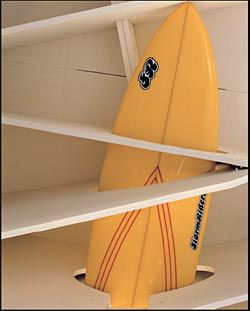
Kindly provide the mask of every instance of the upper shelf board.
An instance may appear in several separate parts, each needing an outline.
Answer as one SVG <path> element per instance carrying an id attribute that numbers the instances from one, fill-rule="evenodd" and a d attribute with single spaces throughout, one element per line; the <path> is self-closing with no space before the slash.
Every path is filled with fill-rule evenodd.
<path id="1" fill-rule="evenodd" d="M 27 128 L 59 134 L 75 137 L 122 145 L 149 150 L 160 152 L 192 157 L 207 160 L 219 162 L 244 167 L 248 167 L 248 160 L 247 156 L 216 152 L 211 152 L 196 150 L 161 144 L 112 134 L 110 128 L 104 126 L 77 122 L 63 121 L 47 118 L 40 118 L 32 116 L 25 116 L 20 114 L 8 113 L 2 113 L 2 123 L 8 125 L 17 126 Z"/>
<path id="2" fill-rule="evenodd" d="M 169 181 L 165 183 L 143 187 L 115 190 L 95 192 L 96 191 L 86 191 L 87 187 L 82 184 L 78 185 L 62 186 L 7 194 L 3 196 L 3 227 L 2 238 L 8 238 L 20 235 L 37 232 L 88 221 L 117 214 L 179 200 L 196 196 L 206 193 L 210 193 L 228 189 L 247 183 L 248 175 L 248 170 L 225 170 L 223 171 L 217 171 L 194 177 L 182 180 L 173 181 Z"/>
<path id="3" fill-rule="evenodd" d="M 133 24 L 156 18 L 166 16 L 174 7 L 185 1 L 126 1 L 126 2 L 94 9 L 79 12 L 23 24 L 6 28 L 2 30 L 2 50 L 12 49 L 21 46 L 36 44 L 44 42 L 51 41 L 79 34 L 102 29 L 106 27 L 114 27 L 117 20 L 129 19 Z M 245 3 L 247 1 L 192 1 L 198 10 L 204 10 L 224 8 Z"/>

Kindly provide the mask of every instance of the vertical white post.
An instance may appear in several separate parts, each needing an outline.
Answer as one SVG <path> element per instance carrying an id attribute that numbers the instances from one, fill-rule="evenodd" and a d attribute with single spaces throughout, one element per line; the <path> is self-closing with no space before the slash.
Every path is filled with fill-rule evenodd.
<path id="1" fill-rule="evenodd" d="M 126 18 L 125 20 L 121 20 L 116 22 L 119 37 L 122 54 L 127 80 L 129 82 L 139 61 L 139 56 L 136 38 L 133 24 L 128 20 Z M 121 2 L 119 1 L 111 1 L 112 4 L 115 4 Z"/>

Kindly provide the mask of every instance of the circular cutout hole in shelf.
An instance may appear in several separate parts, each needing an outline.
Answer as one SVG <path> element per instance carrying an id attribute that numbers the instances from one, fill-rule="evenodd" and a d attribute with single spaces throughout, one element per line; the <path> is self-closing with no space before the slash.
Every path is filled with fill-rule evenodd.
<path id="1" fill-rule="evenodd" d="M 215 269 L 213 267 L 202 265 L 198 265 L 197 268 L 194 282 L 192 283 L 194 284 L 204 280 L 214 275 L 215 273 Z"/>
<path id="2" fill-rule="evenodd" d="M 198 265 L 197 268 L 195 279 L 193 284 L 197 283 L 210 277 L 214 275 L 215 274 L 215 270 L 213 267 L 201 265 Z M 85 283 L 86 269 L 87 268 L 83 268 L 75 271 L 73 275 L 76 280 L 82 283 Z"/>
<path id="3" fill-rule="evenodd" d="M 85 283 L 86 269 L 87 268 L 81 268 L 83 269 L 79 269 L 74 272 L 73 275 L 76 280 L 82 283 Z"/>

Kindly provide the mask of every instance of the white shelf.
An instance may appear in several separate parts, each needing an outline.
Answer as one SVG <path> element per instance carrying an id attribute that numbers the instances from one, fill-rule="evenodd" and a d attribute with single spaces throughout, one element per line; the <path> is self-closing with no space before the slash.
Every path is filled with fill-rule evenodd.
<path id="1" fill-rule="evenodd" d="M 104 28 L 115 26 L 116 21 L 124 19 L 129 19 L 132 23 L 136 23 L 157 17 L 166 16 L 167 10 L 184 1 L 126 1 L 126 2 L 108 6 L 60 16 L 19 25 L 6 28 L 2 30 L 2 50 L 17 48 L 15 47 L 50 41 Z M 229 7 L 242 4 L 245 1 L 194 1 L 194 3 L 199 10 L 205 10 Z"/>
<path id="2" fill-rule="evenodd" d="M 187 179 L 175 181 L 144 187 L 99 192 L 87 191 L 97 184 L 92 182 L 94 181 L 67 186 L 61 186 L 29 191 L 18 192 L 3 195 L 3 226 L 2 238 L 8 238 L 20 235 L 37 232 L 74 224 L 139 209 L 164 203 L 171 202 L 203 194 L 229 189 L 238 186 L 247 182 L 248 178 L 248 170 L 233 171 L 229 170 L 218 171 Z"/>
<path id="3" fill-rule="evenodd" d="M 187 156 L 230 164 L 244 167 L 248 167 L 248 158 L 245 156 L 218 152 L 218 153 L 203 151 L 172 146 L 150 142 L 112 134 L 111 129 L 106 126 L 77 122 L 64 121 L 48 118 L 40 118 L 32 116 L 25 116 L 20 114 L 8 113 L 3 113 L 2 118 L 2 122 L 3 124 L 21 127 L 43 131 L 75 137 L 122 145 L 166 153 Z"/>
<path id="4" fill-rule="evenodd" d="M 3 267 L 3 281 L 5 285 L 3 289 L 3 308 L 8 309 L 13 308 L 40 309 L 73 309 L 96 308 L 105 309 L 109 307 L 110 297 L 108 293 L 101 292 L 87 286 L 75 280 L 72 274 L 81 268 L 85 267 L 87 251 L 80 246 L 32 236 L 25 236 L 3 241 L 3 249 L 5 263 Z M 214 309 L 247 300 L 247 241 L 234 242 L 202 248 L 199 265 L 212 267 L 216 270 L 214 275 L 189 286 L 168 292 L 151 295 L 149 301 L 149 309 Z"/>
<path id="5" fill-rule="evenodd" d="M 144 18 L 148 14 L 159 13 L 163 8 L 167 8 L 176 4 L 180 1 L 172 1 L 168 2 L 162 1 L 129 1 L 127 2 L 110 6 L 93 9 L 52 18 L 41 20 L 34 22 L 6 28 L 2 30 L 2 48 L 4 50 L 26 45 L 34 44 L 58 39 L 105 28 L 106 27 L 115 27 L 117 20 L 126 19 Z"/>
<path id="6" fill-rule="evenodd" d="M 216 309 L 248 300 L 247 277 L 247 241 L 238 242 L 203 247 L 201 253 L 199 263 L 201 265 L 210 266 L 215 269 L 215 274 L 201 282 L 169 292 L 152 295 L 149 301 L 149 309 L 200 309 L 204 310 L 209 309 Z"/>
<path id="7" fill-rule="evenodd" d="M 84 286 L 73 277 L 74 272 L 85 264 L 87 252 L 82 246 L 31 236 L 23 236 L 4 241 L 2 246 L 4 263 L 2 273 L 3 288 L 2 295 L 2 305 L 4 309 L 59 309 L 64 310 L 81 309 L 101 309 L 109 300 L 109 294 L 98 291 L 90 287 Z"/>
<path id="8" fill-rule="evenodd" d="M 49 187 L 52 173 L 46 175 L 44 184 L 47 188 L 17 192 L 3 195 L 3 307 L 7 309 L 18 308 L 68 309 L 109 308 L 110 295 L 85 286 L 72 277 L 75 271 L 86 266 L 88 231 L 88 221 L 94 219 L 204 193 L 229 189 L 247 182 L 248 170 L 217 172 L 181 181 L 134 189 L 98 192 L 98 179 L 63 186 Z M 6 158 L 10 153 L 13 164 L 25 158 L 23 167 L 12 165 L 12 172 L 5 164 L 5 171 L 14 176 L 16 184 L 25 187 L 27 181 L 38 188 L 36 178 L 43 179 L 40 173 L 45 163 L 48 170 L 60 159 L 58 155 L 76 144 L 76 140 L 67 138 L 69 136 L 169 153 L 196 156 L 241 166 L 248 166 L 247 156 L 239 152 L 237 148 L 246 149 L 242 147 L 245 139 L 243 132 L 247 126 L 243 118 L 245 114 L 245 97 L 244 70 L 246 61 L 243 43 L 244 23 L 240 9 L 218 10 L 231 7 L 247 5 L 247 1 L 191 1 L 202 14 L 214 48 L 219 86 L 227 90 L 220 93 L 220 126 L 221 144 L 235 148 L 217 147 L 221 151 L 230 154 L 207 153 L 133 139 L 112 134 L 111 127 L 99 125 L 42 118 L 11 113 L 3 114 L 2 123 L 11 126 L 5 139 L 10 142 Z M 113 27 L 117 27 L 127 79 L 131 76 L 138 59 L 138 47 L 143 51 L 155 29 L 155 20 L 159 24 L 181 1 L 126 1 L 126 2 L 6 28 L 2 30 L 2 51 L 27 46 L 9 52 L 17 55 L 12 62 L 20 62 L 19 56 L 24 55 L 29 68 L 33 58 L 45 54 L 41 65 L 49 69 L 49 80 L 60 81 L 62 76 L 53 71 L 49 55 L 58 55 L 50 45 L 54 45 L 63 55 L 67 55 L 68 43 L 77 53 L 71 51 L 71 68 L 123 74 L 119 48 L 113 58 L 115 43 L 114 36 L 100 33 L 102 49 L 96 44 L 92 45 L 91 34 L 36 46 L 32 45 Z M 149 309 L 214 309 L 224 307 L 247 300 L 247 242 L 230 242 L 246 238 L 245 226 L 246 200 L 246 187 L 240 187 L 231 191 L 212 196 L 211 208 L 206 234 L 210 239 L 208 244 L 228 242 L 224 244 L 203 247 L 198 264 L 215 268 L 215 275 L 193 285 L 169 292 L 152 295 L 149 302 Z M 25 92 L 20 79 L 5 80 L 15 87 L 10 91 L 15 95 L 6 101 L 9 111 L 11 105 L 23 112 L 38 114 L 41 106 L 49 107 L 43 115 L 53 116 L 60 105 L 62 96 L 58 84 L 47 84 L 47 70 L 37 82 L 38 71 L 30 69 L 29 75 L 36 86 L 32 93 Z M 83 93 L 90 94 L 84 87 L 72 88 L 68 96 L 70 111 L 79 111 Z M 65 154 L 65 162 L 76 161 L 73 153 L 86 155 L 84 150 L 89 148 L 90 142 L 77 140 L 80 144 L 76 146 L 71 155 Z M 100 173 L 86 175 L 82 172 L 69 178 L 70 182 L 95 177 Z M 39 142 L 42 147 L 34 154 L 41 153 L 29 168 L 27 153 L 33 154 Z M 44 98 L 40 98 L 40 90 L 54 90 L 57 86 L 58 104 L 53 96 L 53 92 Z M 105 60 L 105 67 L 91 51 L 97 46 Z M 85 50 L 85 44 L 75 43 L 85 39 L 90 47 L 82 62 L 81 50 Z M 83 86 L 83 81 L 71 74 L 69 79 L 72 84 Z M 97 122 L 111 124 L 113 115 L 100 118 Z M 19 67 L 10 76 L 21 77 L 16 72 L 27 72 L 27 67 Z M 59 61 L 63 73 L 66 66 L 66 57 Z M 40 132 L 34 134 L 33 130 L 64 135 L 59 137 Z M 74 170 L 74 166 L 69 163 L 65 175 Z M 77 114 L 72 113 L 68 118 L 77 121 Z M 85 238 L 85 243 L 76 239 L 77 235 Z M 50 151 L 50 145 L 62 147 Z M 55 161 L 46 161 L 53 153 Z M 36 144 L 33 143 L 39 135 L 43 136 Z M 44 163 L 39 163 L 42 157 L 46 158 Z M 120 83 L 114 92 L 119 93 Z M 110 111 L 115 110 L 116 106 L 112 104 Z M 107 57 L 112 49 L 112 59 Z M 60 143 L 60 139 L 71 143 Z M 44 148 L 48 154 L 40 152 Z M 91 159 L 94 167 L 96 159 Z M 27 152 L 22 154 L 23 146 Z M 12 148 L 16 144 L 21 148 Z M 41 170 L 35 170 L 38 164 Z M 110 67 L 113 62 L 116 67 Z M 104 40 L 108 46 L 106 50 Z M 96 107 L 99 101 L 97 96 Z M 86 121 L 89 116 L 85 114 Z M 101 147 L 106 145 L 96 144 Z"/>

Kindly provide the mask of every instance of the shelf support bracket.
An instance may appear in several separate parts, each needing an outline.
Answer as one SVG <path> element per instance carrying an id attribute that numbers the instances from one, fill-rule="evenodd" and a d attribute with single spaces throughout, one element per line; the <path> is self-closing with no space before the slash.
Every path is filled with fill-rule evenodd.
<path id="1" fill-rule="evenodd" d="M 121 48 L 125 71 L 127 79 L 128 83 L 132 77 L 139 60 L 139 55 L 134 26 L 128 19 L 124 19 L 122 20 L 116 21 L 116 24 Z M 121 1 L 110 1 L 113 6 Z"/>

